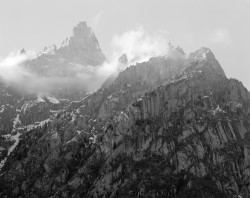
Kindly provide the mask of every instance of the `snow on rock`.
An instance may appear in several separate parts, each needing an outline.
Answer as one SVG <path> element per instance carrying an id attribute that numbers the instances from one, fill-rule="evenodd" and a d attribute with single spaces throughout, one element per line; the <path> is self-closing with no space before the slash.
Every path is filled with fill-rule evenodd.
<path id="1" fill-rule="evenodd" d="M 6 157 L 5 159 L 0 162 L 0 171 L 1 169 L 4 165 L 7 159 Z"/>
<path id="2" fill-rule="evenodd" d="M 18 132 L 17 131 L 16 135 L 12 136 L 8 135 L 8 136 L 10 139 L 15 141 L 13 145 L 8 149 L 8 153 L 7 156 L 9 156 L 14 149 L 15 149 L 19 142 L 19 136 L 22 134 Z M 6 159 L 3 159 L 0 163 L 0 171 L 1 169 L 4 165 L 7 160 L 7 157 L 4 158 Z"/>
<path id="3" fill-rule="evenodd" d="M 49 101 L 50 102 L 54 104 L 59 104 L 61 102 L 59 100 L 55 98 L 50 96 L 46 96 L 46 97 Z"/>
<path id="4" fill-rule="evenodd" d="M 5 108 L 5 105 L 2 105 L 1 108 L 0 113 L 4 112 Z"/>
<path id="5" fill-rule="evenodd" d="M 93 143 L 95 144 L 97 139 L 97 135 L 93 134 L 93 137 L 90 137 L 89 140 Z"/>
<path id="6" fill-rule="evenodd" d="M 216 109 L 213 111 L 216 113 L 226 113 L 226 112 L 222 110 L 219 106 L 219 104 Z"/>
<path id="7" fill-rule="evenodd" d="M 45 102 L 45 100 L 41 97 L 37 97 L 37 101 L 40 102 Z"/>
<path id="8" fill-rule="evenodd" d="M 17 114 L 17 115 L 13 122 L 13 129 L 15 129 L 18 123 L 19 125 L 20 122 L 19 115 L 21 114 Z"/>
<path id="9" fill-rule="evenodd" d="M 18 131 L 17 134 L 13 136 L 12 137 L 13 140 L 15 140 L 15 143 L 9 148 L 8 153 L 8 157 L 12 151 L 13 151 L 18 144 L 19 142 L 19 136 L 21 135 Z"/>
<path id="10" fill-rule="evenodd" d="M 36 122 L 33 124 L 28 125 L 27 128 L 28 129 L 30 130 L 35 128 L 38 127 L 42 127 L 43 126 L 50 121 L 50 118 L 47 119 L 39 122 Z"/>

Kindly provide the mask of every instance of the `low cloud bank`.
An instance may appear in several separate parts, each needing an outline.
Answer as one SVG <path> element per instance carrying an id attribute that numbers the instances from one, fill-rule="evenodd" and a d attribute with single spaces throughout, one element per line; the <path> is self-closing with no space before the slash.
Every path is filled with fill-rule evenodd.
<path id="1" fill-rule="evenodd" d="M 12 53 L 4 59 L 0 60 L 0 81 L 10 86 L 14 86 L 21 91 L 26 93 L 49 94 L 58 89 L 83 89 L 87 91 L 92 91 L 98 89 L 107 78 L 113 74 L 125 69 L 123 64 L 122 67 L 118 60 L 120 55 L 124 53 L 128 56 L 128 66 L 140 62 L 146 61 L 151 57 L 163 55 L 167 55 L 168 49 L 168 41 L 164 34 L 149 35 L 142 27 L 139 27 L 119 35 L 114 35 L 111 44 L 114 50 L 110 62 L 105 62 L 101 65 L 95 67 L 72 64 L 66 71 L 70 74 L 65 76 L 53 74 L 45 75 L 41 75 L 29 69 L 26 64 L 29 60 L 35 59 L 37 55 L 31 51 L 24 53 Z"/>

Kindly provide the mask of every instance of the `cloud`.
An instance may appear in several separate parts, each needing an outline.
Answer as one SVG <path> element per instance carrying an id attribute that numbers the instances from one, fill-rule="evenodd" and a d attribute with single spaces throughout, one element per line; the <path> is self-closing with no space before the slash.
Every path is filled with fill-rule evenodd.
<path id="1" fill-rule="evenodd" d="M 229 31 L 223 28 L 218 28 L 218 29 L 214 31 L 210 37 L 210 41 L 213 43 L 218 44 L 227 44 L 227 45 L 231 43 L 232 42 L 231 38 L 230 33 Z"/>
<path id="2" fill-rule="evenodd" d="M 14 81 L 17 82 L 23 81 L 24 79 L 30 75 L 29 72 L 24 69 L 20 67 L 20 64 L 32 58 L 34 58 L 35 54 L 34 52 L 30 51 L 29 51 L 25 54 L 20 54 L 16 52 L 13 52 L 8 55 L 5 59 L 0 60 L 0 79 L 9 84 L 13 83 Z"/>
<path id="3" fill-rule="evenodd" d="M 97 29 L 100 22 L 101 18 L 103 14 L 103 12 L 99 12 L 93 19 L 93 20 L 91 24 L 91 28 L 92 26 L 93 30 L 96 30 Z"/>
<path id="4" fill-rule="evenodd" d="M 147 61 L 150 57 L 153 57 L 163 55 L 167 55 L 168 51 L 168 40 L 166 34 L 166 32 L 159 32 L 154 35 L 150 35 L 146 32 L 142 26 L 140 26 L 132 30 L 126 32 L 120 35 L 114 35 L 112 41 L 112 45 L 114 48 L 116 53 L 123 54 L 121 53 L 126 53 L 129 61 L 132 63 L 134 59 L 137 62 Z"/>
<path id="5" fill-rule="evenodd" d="M 58 75 L 58 70 L 56 73 L 53 69 L 48 71 L 50 72 L 46 75 L 40 75 L 27 67 L 27 62 L 35 58 L 36 54 L 33 52 L 29 52 L 24 54 L 16 53 L 12 53 L 4 59 L 0 60 L 0 82 L 3 82 L 9 86 L 12 86 L 19 90 L 23 93 L 27 93 L 29 94 L 33 93 L 46 95 L 48 94 L 52 94 L 61 89 L 69 89 L 77 91 L 92 91 L 98 89 L 102 84 L 111 74 L 116 72 L 118 64 L 118 58 L 114 59 L 109 62 L 105 62 L 97 67 L 79 65 L 71 63 L 69 68 L 68 66 L 64 67 L 66 75 Z M 65 65 L 60 65 L 63 67 Z"/>

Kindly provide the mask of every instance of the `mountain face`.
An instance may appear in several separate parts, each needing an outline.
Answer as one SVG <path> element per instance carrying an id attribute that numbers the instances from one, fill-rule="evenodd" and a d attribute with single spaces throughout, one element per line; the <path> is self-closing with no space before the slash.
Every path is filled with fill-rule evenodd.
<path id="1" fill-rule="evenodd" d="M 102 64 L 104 61 L 106 59 L 101 50 L 97 39 L 93 31 L 89 26 L 88 28 L 86 22 L 80 22 L 73 30 L 73 34 L 71 37 L 66 39 L 58 50 L 58 55 L 59 57 L 67 59 L 68 61 L 84 65 L 94 65 L 94 66 Z"/>
<path id="2" fill-rule="evenodd" d="M 27 62 L 26 64 L 28 68 L 36 72 L 49 75 L 54 72 L 59 72 L 67 74 L 67 67 L 73 67 L 75 63 L 82 66 L 96 66 L 102 64 L 106 59 L 100 48 L 98 41 L 92 29 L 87 26 L 86 22 L 80 22 L 77 26 L 73 28 L 72 36 L 69 37 L 64 40 L 59 48 L 54 45 L 47 47 L 45 47 L 43 51 L 35 58 Z"/>
<path id="3" fill-rule="evenodd" d="M 171 45 L 169 52 L 166 56 L 153 57 L 148 61 L 127 67 L 127 60 L 126 55 L 122 55 L 119 61 L 121 68 L 127 68 L 112 76 L 95 92 L 79 96 L 78 100 L 64 99 L 58 99 L 51 96 L 23 95 L 17 92 L 10 87 L 1 86 L 0 125 L 1 129 L 0 148 L 0 193 L 1 197 L 108 197 L 112 198 L 119 197 L 207 197 L 212 198 L 227 197 L 249 197 L 250 193 L 249 183 L 250 179 L 250 94 L 240 81 L 233 79 L 228 79 L 219 63 L 210 49 L 202 48 L 188 55 L 179 47 L 175 48 Z M 51 65 L 42 75 L 54 68 L 58 60 L 65 59 L 63 65 L 69 67 L 74 63 L 85 65 L 91 63 L 94 67 L 99 64 L 105 59 L 100 50 L 98 42 L 91 30 L 85 23 L 79 23 L 73 31 L 73 36 L 66 40 L 59 50 L 55 47 L 46 48 L 44 53 L 32 61 L 37 62 L 35 72 L 42 71 L 45 64 L 37 63 L 42 60 Z"/>

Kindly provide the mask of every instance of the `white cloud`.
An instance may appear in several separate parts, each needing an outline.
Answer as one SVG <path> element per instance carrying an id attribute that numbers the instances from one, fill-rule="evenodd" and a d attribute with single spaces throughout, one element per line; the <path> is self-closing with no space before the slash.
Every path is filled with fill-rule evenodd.
<path id="1" fill-rule="evenodd" d="M 104 13 L 100 12 L 93 18 L 91 25 L 91 28 L 92 26 L 93 30 L 96 30 L 97 29 L 100 22 L 101 18 L 103 14 Z"/>
<path id="2" fill-rule="evenodd" d="M 213 32 L 210 39 L 211 42 L 217 44 L 227 44 L 227 45 L 231 43 L 232 42 L 231 38 L 230 33 L 229 31 L 223 28 L 219 28 Z"/>
<path id="3" fill-rule="evenodd" d="M 127 56 L 129 61 L 137 59 L 136 60 L 136 62 L 139 62 L 146 61 L 151 57 L 163 55 L 167 55 L 168 49 L 168 40 L 165 32 L 159 32 L 152 36 L 147 33 L 142 26 L 140 26 L 132 30 L 126 32 L 121 35 L 114 35 L 112 41 L 112 46 L 114 47 L 115 51 L 115 52 L 119 54 L 126 53 Z"/>
<path id="4" fill-rule="evenodd" d="M 27 77 L 29 76 L 29 73 L 24 69 L 19 66 L 25 61 L 34 57 L 35 56 L 35 52 L 31 51 L 29 51 L 25 53 L 27 54 L 19 54 L 16 52 L 14 52 L 10 53 L 10 55 L 4 59 L 0 60 L 0 77 L 7 83 L 13 83 L 13 81 L 18 82 L 22 81 Z"/>
<path id="5" fill-rule="evenodd" d="M 118 57 L 113 57 L 112 61 L 104 63 L 100 65 L 95 67 L 91 66 L 85 66 L 73 64 L 67 69 L 68 73 L 73 75 L 64 76 L 60 76 L 52 72 L 47 76 L 38 75 L 36 72 L 33 72 L 25 67 L 24 66 L 26 61 L 33 59 L 37 56 L 35 53 L 30 51 L 23 54 L 12 52 L 9 56 L 5 58 L 0 60 L 0 81 L 8 85 L 14 86 L 23 93 L 49 94 L 54 92 L 56 88 L 61 87 L 69 88 L 76 87 L 82 88 L 82 90 L 91 91 L 98 89 L 107 78 L 113 73 L 117 73 L 118 69 Z"/>

